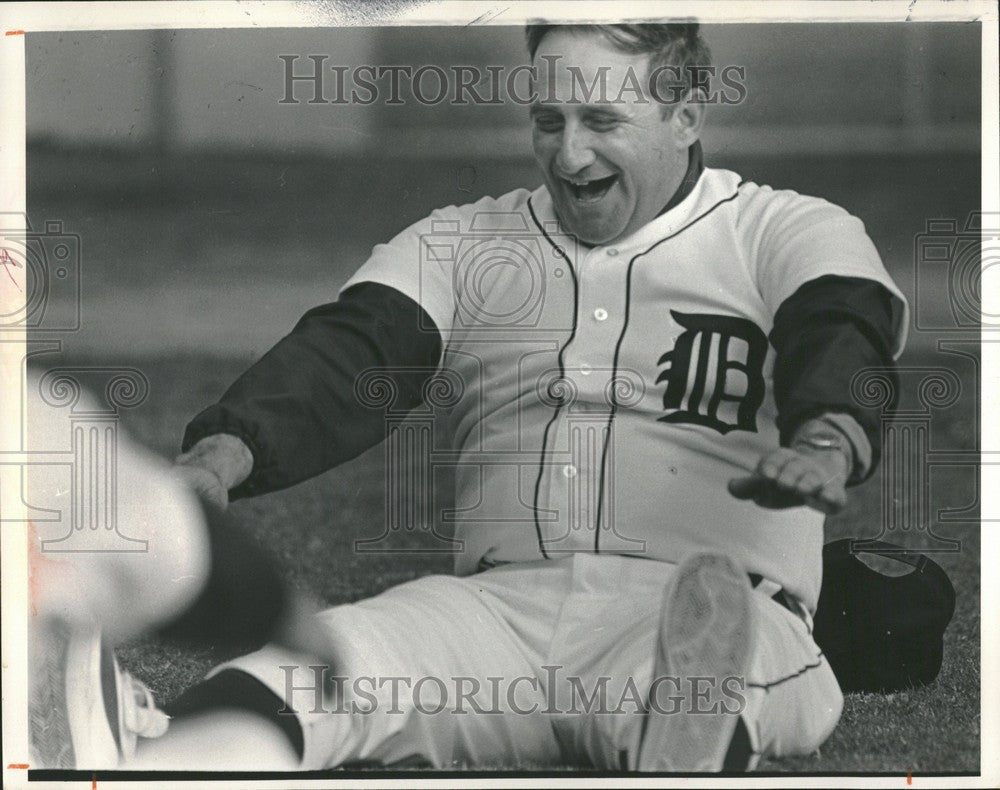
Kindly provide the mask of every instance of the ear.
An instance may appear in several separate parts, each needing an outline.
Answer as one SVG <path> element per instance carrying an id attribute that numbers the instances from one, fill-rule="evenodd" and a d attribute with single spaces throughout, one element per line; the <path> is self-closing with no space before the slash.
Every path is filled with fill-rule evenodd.
<path id="1" fill-rule="evenodd" d="M 687 92 L 681 101 L 674 107 L 669 120 L 674 132 L 674 138 L 678 148 L 686 149 L 699 139 L 704 124 L 707 104 L 707 97 L 704 90 L 700 87 L 696 87 L 692 90 Z"/>

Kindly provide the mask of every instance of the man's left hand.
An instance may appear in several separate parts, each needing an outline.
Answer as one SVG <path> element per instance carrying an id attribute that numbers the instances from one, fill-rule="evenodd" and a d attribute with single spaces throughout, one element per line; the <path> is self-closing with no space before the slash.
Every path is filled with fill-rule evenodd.
<path id="1" fill-rule="evenodd" d="M 811 442 L 809 435 L 800 434 L 790 447 L 778 448 L 764 455 L 751 475 L 730 480 L 728 487 L 731 494 L 739 499 L 752 500 L 760 506 L 773 509 L 807 506 L 829 515 L 842 511 L 847 499 L 846 484 L 853 465 L 853 456 L 848 443 L 836 444 L 827 438 L 828 432 L 820 442 Z"/>

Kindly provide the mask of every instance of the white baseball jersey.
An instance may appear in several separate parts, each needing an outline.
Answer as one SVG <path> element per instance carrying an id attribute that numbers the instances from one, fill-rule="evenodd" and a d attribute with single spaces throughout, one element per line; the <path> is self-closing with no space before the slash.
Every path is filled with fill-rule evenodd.
<path id="1" fill-rule="evenodd" d="M 554 558 L 577 552 L 628 554 L 676 563 L 695 549 L 725 552 L 815 609 L 821 580 L 822 514 L 806 508 L 771 510 L 729 495 L 727 480 L 753 470 L 762 454 L 779 446 L 772 378 L 774 350 L 767 341 L 777 307 L 806 282 L 827 274 L 874 279 L 901 301 L 895 353 L 902 351 L 908 319 L 904 298 L 890 278 L 860 220 L 827 201 L 741 181 L 734 172 L 708 168 L 687 198 L 629 237 L 589 249 L 561 232 L 546 188 L 519 190 L 464 206 L 440 209 L 380 246 L 344 287 L 368 281 L 390 285 L 423 305 L 445 341 L 442 370 L 457 397 L 441 408 L 442 452 L 451 447 L 456 468 L 456 508 L 443 514 L 461 544 L 456 571 L 467 574 L 486 564 Z"/>

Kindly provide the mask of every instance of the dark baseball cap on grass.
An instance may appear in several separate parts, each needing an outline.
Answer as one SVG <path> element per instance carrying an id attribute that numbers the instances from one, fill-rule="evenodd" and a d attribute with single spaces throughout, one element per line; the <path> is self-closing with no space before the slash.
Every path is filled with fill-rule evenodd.
<path id="1" fill-rule="evenodd" d="M 892 692 L 926 685 L 937 677 L 942 664 L 944 632 L 954 613 L 955 591 L 945 571 L 925 555 L 882 541 L 846 539 L 828 543 L 823 549 L 823 582 L 814 623 L 814 639 L 826 656 L 844 692 Z M 863 554 L 874 555 L 904 563 L 912 568 L 907 574 L 893 576 L 875 570 L 858 557 Z"/>

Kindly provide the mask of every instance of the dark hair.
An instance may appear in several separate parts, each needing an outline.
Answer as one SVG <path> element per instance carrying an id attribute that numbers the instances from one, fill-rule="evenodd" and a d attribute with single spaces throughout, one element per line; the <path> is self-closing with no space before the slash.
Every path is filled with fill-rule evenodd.
<path id="1" fill-rule="evenodd" d="M 682 86 L 685 92 L 692 87 L 693 68 L 711 66 L 711 51 L 700 34 L 700 25 L 696 22 L 690 23 L 593 25 L 572 24 L 564 25 L 536 23 L 528 24 L 525 31 L 529 56 L 534 58 L 542 39 L 553 30 L 570 30 L 574 32 L 596 32 L 601 34 L 619 50 L 629 54 L 648 54 L 650 71 L 663 67 L 673 67 L 660 75 L 662 84 L 657 89 L 657 96 L 670 96 L 674 93 L 668 89 L 672 86 Z"/>

